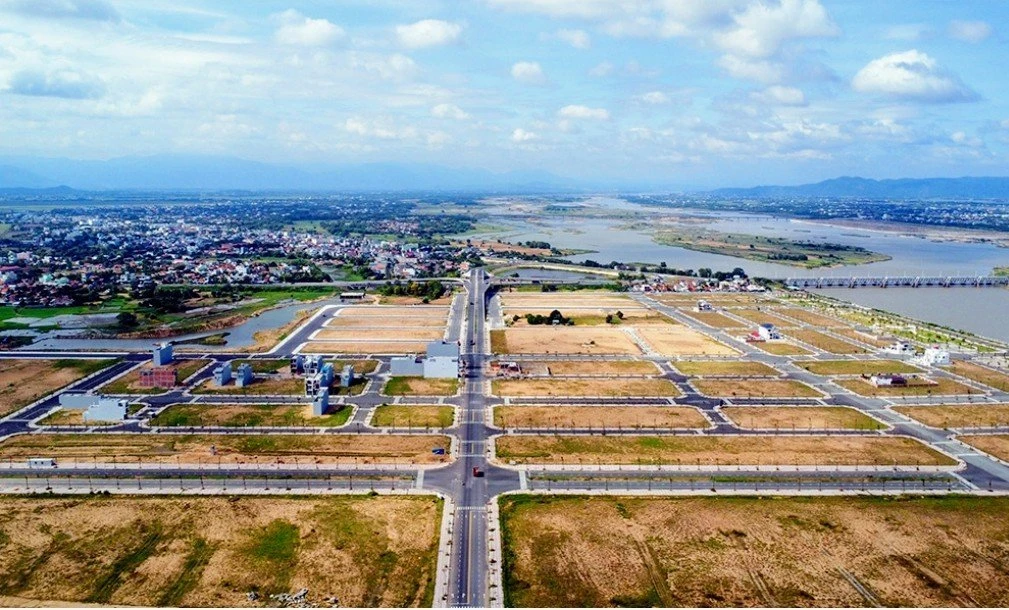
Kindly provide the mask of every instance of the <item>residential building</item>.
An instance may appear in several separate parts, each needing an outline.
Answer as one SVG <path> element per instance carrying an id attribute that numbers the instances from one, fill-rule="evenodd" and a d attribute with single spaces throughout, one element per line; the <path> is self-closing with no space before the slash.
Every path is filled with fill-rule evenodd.
<path id="1" fill-rule="evenodd" d="M 165 366 L 171 364 L 173 361 L 173 346 L 168 343 L 163 343 L 153 349 L 153 358 L 152 358 L 154 366 Z"/>
<path id="2" fill-rule="evenodd" d="M 252 383 L 254 379 L 253 369 L 249 363 L 243 363 L 238 368 L 235 377 L 235 382 L 237 387 L 246 387 Z"/>
<path id="3" fill-rule="evenodd" d="M 221 388 L 231 382 L 232 378 L 232 365 L 230 361 L 222 364 L 214 369 L 213 373 L 216 384 Z"/>

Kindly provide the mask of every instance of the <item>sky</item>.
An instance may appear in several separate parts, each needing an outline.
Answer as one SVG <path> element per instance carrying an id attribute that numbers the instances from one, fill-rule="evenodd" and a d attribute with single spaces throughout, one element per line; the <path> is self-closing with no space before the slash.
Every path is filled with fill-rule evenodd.
<path id="1" fill-rule="evenodd" d="M 428 163 L 496 171 L 543 170 L 565 177 L 706 187 L 804 183 L 842 175 L 878 178 L 1009 174 L 1009 3 L 1001 0 L 443 0 L 238 1 L 166 0 L 0 0 L 0 155 L 97 159 L 156 154 L 213 154 L 308 168 L 367 162 Z"/>

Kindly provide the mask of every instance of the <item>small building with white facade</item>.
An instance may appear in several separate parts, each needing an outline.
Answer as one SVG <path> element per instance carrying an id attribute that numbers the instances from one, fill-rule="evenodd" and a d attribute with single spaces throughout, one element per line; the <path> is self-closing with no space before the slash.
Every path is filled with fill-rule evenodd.
<path id="1" fill-rule="evenodd" d="M 217 366 L 212 373 L 217 386 L 222 387 L 226 385 L 232 381 L 232 365 L 230 361 Z"/>
<path id="2" fill-rule="evenodd" d="M 781 335 L 772 323 L 763 323 L 758 326 L 756 330 L 759 338 L 764 341 L 775 340 L 781 339 Z"/>
<path id="3" fill-rule="evenodd" d="M 926 366 L 949 366 L 951 363 L 951 359 L 949 351 L 948 351 L 935 346 L 926 348 L 923 354 L 917 361 Z"/>
<path id="4" fill-rule="evenodd" d="M 252 383 L 254 379 L 253 369 L 249 363 L 243 363 L 238 368 L 235 377 L 235 382 L 237 387 L 246 387 Z"/>
<path id="5" fill-rule="evenodd" d="M 320 389 L 317 395 L 314 396 L 312 404 L 312 410 L 313 416 L 319 417 L 325 414 L 328 411 L 330 398 L 329 387 Z"/>
<path id="6" fill-rule="evenodd" d="M 120 422 L 126 419 L 128 402 L 125 400 L 112 398 L 101 396 L 95 396 L 93 402 L 84 411 L 82 417 L 85 422 L 91 421 L 112 422 Z"/>
<path id="7" fill-rule="evenodd" d="M 882 350 L 884 353 L 900 356 L 913 356 L 916 354 L 916 350 L 911 342 L 906 340 L 898 340 Z"/>
<path id="8" fill-rule="evenodd" d="M 457 378 L 459 374 L 460 347 L 457 342 L 435 341 L 427 344 L 426 357 L 422 358 L 413 356 L 391 358 L 390 363 L 390 374 L 395 377 L 423 377 L 429 379 Z"/>
<path id="9" fill-rule="evenodd" d="M 165 366 L 171 364 L 173 361 L 173 346 L 168 343 L 163 343 L 153 349 L 152 357 L 153 365 L 156 366 Z"/>

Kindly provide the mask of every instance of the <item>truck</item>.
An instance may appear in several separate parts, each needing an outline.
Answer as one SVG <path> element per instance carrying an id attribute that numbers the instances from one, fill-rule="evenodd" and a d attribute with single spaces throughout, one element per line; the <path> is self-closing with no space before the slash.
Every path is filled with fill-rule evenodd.
<path id="1" fill-rule="evenodd" d="M 55 458 L 32 457 L 34 458 L 28 458 L 27 465 L 29 469 L 35 469 L 54 468 L 57 466 L 57 462 Z"/>
<path id="2" fill-rule="evenodd" d="M 474 477 L 483 477 L 484 475 L 484 471 L 479 468 L 480 467 L 474 466 L 472 470 L 472 473 Z"/>

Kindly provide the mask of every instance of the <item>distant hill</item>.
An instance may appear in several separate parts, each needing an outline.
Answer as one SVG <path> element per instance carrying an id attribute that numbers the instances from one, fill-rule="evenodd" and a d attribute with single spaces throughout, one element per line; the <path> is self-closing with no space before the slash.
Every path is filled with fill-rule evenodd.
<path id="1" fill-rule="evenodd" d="M 898 199 L 1009 199 L 1009 177 L 977 177 L 876 180 L 856 177 L 840 177 L 812 184 L 793 186 L 760 186 L 749 188 L 727 188 L 707 192 L 710 196 L 763 198 L 812 197 Z"/>

